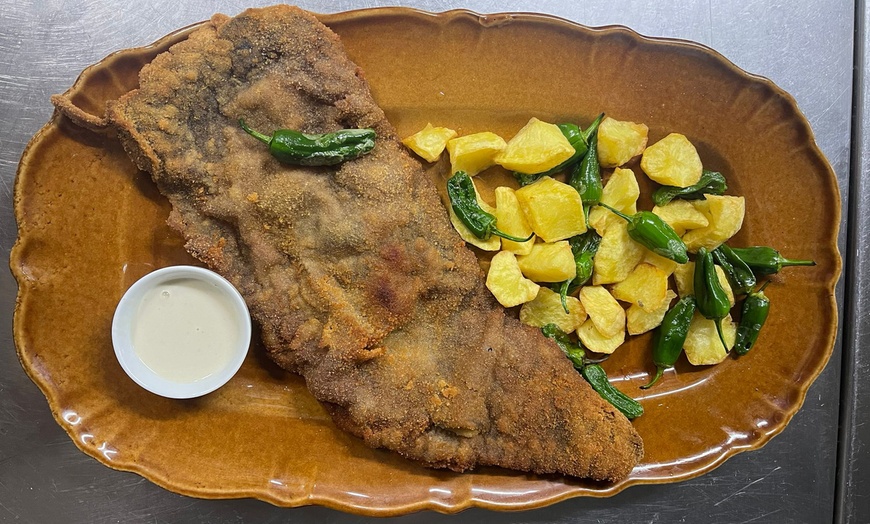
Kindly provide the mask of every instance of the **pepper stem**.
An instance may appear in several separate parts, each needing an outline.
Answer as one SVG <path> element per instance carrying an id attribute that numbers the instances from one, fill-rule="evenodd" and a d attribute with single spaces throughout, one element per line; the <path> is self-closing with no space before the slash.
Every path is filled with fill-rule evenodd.
<path id="1" fill-rule="evenodd" d="M 585 223 L 588 227 L 589 223 L 589 219 L 590 211 L 592 206 L 590 205 L 584 205 L 583 208 Z"/>
<path id="2" fill-rule="evenodd" d="M 727 354 L 730 351 L 724 339 L 724 338 L 721 326 L 722 319 L 718 319 L 715 323 L 718 335 L 722 344 Z"/>
<path id="3" fill-rule="evenodd" d="M 767 280 L 758 290 L 753 293 L 762 293 L 765 289 L 772 281 L 773 280 Z"/>
<path id="4" fill-rule="evenodd" d="M 271 141 L 271 137 L 258 132 L 254 130 L 247 126 L 243 119 L 239 118 L 239 123 L 242 128 L 245 132 L 259 140 L 264 143 L 268 145 Z"/>
<path id="5" fill-rule="evenodd" d="M 795 266 L 815 266 L 816 262 L 812 260 L 803 260 L 783 259 L 782 267 Z"/>
<path id="6" fill-rule="evenodd" d="M 535 233 L 530 234 L 527 238 L 522 238 L 510 235 L 501 231 L 496 228 L 491 229 L 491 234 L 502 238 L 516 242 L 526 242 L 532 239 Z"/>
<path id="7" fill-rule="evenodd" d="M 661 378 L 663 374 L 664 368 L 663 366 L 658 366 L 655 374 L 651 381 L 648 384 L 640 386 L 640 388 L 645 390 L 651 387 Z"/>
<path id="8" fill-rule="evenodd" d="M 603 207 L 620 217 L 629 222 L 631 221 L 631 217 L 621 212 L 606 204 L 599 202 L 598 205 Z"/>
<path id="9" fill-rule="evenodd" d="M 560 286 L 560 298 L 562 307 L 566 314 L 570 314 L 569 309 L 567 303 L 567 292 L 571 282 L 570 278 L 569 280 L 564 281 Z"/>

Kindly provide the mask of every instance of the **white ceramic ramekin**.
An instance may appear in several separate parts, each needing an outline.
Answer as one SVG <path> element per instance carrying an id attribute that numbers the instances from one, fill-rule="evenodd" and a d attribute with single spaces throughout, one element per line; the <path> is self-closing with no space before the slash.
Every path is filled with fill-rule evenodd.
<path id="1" fill-rule="evenodd" d="M 151 392 L 169 398 L 182 399 L 198 397 L 214 391 L 229 381 L 241 367 L 249 348 L 251 335 L 251 321 L 248 309 L 241 295 L 234 286 L 218 274 L 203 268 L 192 266 L 171 266 L 151 272 L 133 284 L 124 295 L 117 306 L 112 322 L 112 339 L 115 353 L 122 368 L 138 385 Z M 216 297 L 220 300 L 225 300 L 238 324 L 239 335 L 237 347 L 233 348 L 232 356 L 219 371 L 215 372 L 204 378 L 191 382 L 179 382 L 168 379 L 160 375 L 146 365 L 136 352 L 133 342 L 133 328 L 143 300 L 149 291 L 162 284 L 179 279 L 192 279 L 207 282 L 217 289 Z"/>

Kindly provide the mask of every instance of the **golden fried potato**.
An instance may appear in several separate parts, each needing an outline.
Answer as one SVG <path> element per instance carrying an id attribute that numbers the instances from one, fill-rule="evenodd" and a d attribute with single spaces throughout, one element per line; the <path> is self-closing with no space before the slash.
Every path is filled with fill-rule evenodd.
<path id="1" fill-rule="evenodd" d="M 519 256 L 517 260 L 522 273 L 528 278 L 536 282 L 560 282 L 574 278 L 576 274 L 576 265 L 569 241 L 559 241 L 552 243 L 535 243 L 528 255 Z"/>
<path id="2" fill-rule="evenodd" d="M 605 117 L 600 124 L 598 131 L 597 150 L 599 161 L 602 167 L 619 167 L 643 152 L 648 140 L 648 129 L 647 125 L 624 121 L 619 121 L 609 117 Z"/>
<path id="3" fill-rule="evenodd" d="M 590 210 L 589 217 L 588 227 L 594 229 L 602 238 L 608 227 L 619 222 L 625 222 L 625 220 L 611 212 L 605 208 L 600 206 L 595 206 Z M 624 208 L 616 208 L 621 212 L 630 216 L 638 212 L 636 203 L 633 203 Z"/>
<path id="4" fill-rule="evenodd" d="M 652 312 L 659 308 L 661 303 L 664 299 L 668 290 L 668 275 L 656 266 L 640 262 L 631 272 L 626 279 L 614 285 L 610 291 L 613 297 L 622 301 L 637 305 L 645 311 Z"/>
<path id="5" fill-rule="evenodd" d="M 672 301 L 677 295 L 672 290 L 668 289 L 665 297 L 659 305 L 650 311 L 646 311 L 636 304 L 631 305 L 626 312 L 627 323 L 627 330 L 630 335 L 638 335 L 654 329 L 660 325 L 665 315 L 669 309 Z"/>
<path id="6" fill-rule="evenodd" d="M 709 222 L 708 217 L 689 201 L 685 200 L 674 200 L 663 206 L 654 206 L 652 212 L 658 216 L 672 227 L 679 236 L 682 236 L 686 230 L 701 228 L 708 226 Z"/>
<path id="7" fill-rule="evenodd" d="M 546 176 L 533 183 L 517 190 L 515 194 L 530 226 L 536 235 L 546 242 L 552 242 L 566 239 L 585 232 L 586 226 L 581 197 L 577 191 L 569 185 L 558 181 L 550 177 Z"/>
<path id="8" fill-rule="evenodd" d="M 494 133 L 487 131 L 454 138 L 447 142 L 447 148 L 451 163 L 451 173 L 464 170 L 470 177 L 495 164 L 494 159 L 506 146 L 504 139 Z"/>
<path id="9" fill-rule="evenodd" d="M 707 217 L 709 224 L 705 227 L 691 230 L 685 233 L 682 238 L 690 252 L 696 252 L 702 246 L 711 251 L 728 240 L 739 231 L 743 223 L 745 212 L 745 201 L 744 197 L 731 196 L 707 195 L 705 200 L 693 201 L 693 205 Z"/>
<path id="10" fill-rule="evenodd" d="M 645 248 L 644 249 L 644 254 L 641 262 L 653 265 L 664 271 L 667 276 L 670 276 L 680 264 L 672 260 L 657 254 Z"/>
<path id="11" fill-rule="evenodd" d="M 731 321 L 730 315 L 723 319 L 721 325 L 724 339 L 728 346 L 727 350 L 723 346 L 718 334 L 715 322 L 705 318 L 696 311 L 692 319 L 684 346 L 685 353 L 689 362 L 694 365 L 710 365 L 719 363 L 726 358 L 729 350 L 733 347 L 736 336 L 736 324 Z"/>
<path id="12" fill-rule="evenodd" d="M 564 333 L 569 333 L 579 328 L 587 318 L 586 312 L 579 299 L 568 295 L 565 300 L 568 307 L 568 314 L 563 308 L 559 294 L 545 287 L 541 287 L 535 299 L 522 305 L 519 315 L 520 321 L 525 324 L 536 327 L 542 327 L 551 323 L 557 325 Z"/>
<path id="13" fill-rule="evenodd" d="M 616 168 L 603 187 L 601 202 L 629 215 L 636 213 L 637 209 L 636 205 L 640 192 L 635 173 L 630 169 Z M 590 212 L 588 226 L 593 228 L 602 236 L 610 224 L 618 222 L 624 222 L 624 220 L 603 207 L 594 207 Z"/>
<path id="14" fill-rule="evenodd" d="M 403 139 L 402 143 L 416 154 L 429 162 L 435 162 L 444 150 L 448 141 L 457 136 L 457 131 L 443 127 L 433 127 L 431 123 L 427 123 L 427 125 L 420 131 Z"/>
<path id="15" fill-rule="evenodd" d="M 624 331 L 626 322 L 625 311 L 607 289 L 601 286 L 584 286 L 580 291 L 579 298 L 582 305 L 599 332 L 606 337 L 612 337 L 619 331 Z"/>
<path id="16" fill-rule="evenodd" d="M 597 353 L 607 354 L 611 354 L 625 341 L 625 329 L 619 329 L 613 336 L 605 336 L 597 329 L 591 318 L 583 323 L 577 331 L 578 337 L 586 348 Z"/>
<path id="17" fill-rule="evenodd" d="M 496 210 L 495 215 L 497 219 L 496 227 L 503 232 L 516 237 L 525 238 L 533 233 L 520 206 L 513 189 L 505 186 L 495 188 Z M 502 238 L 501 247 L 518 255 L 526 255 L 530 253 L 535 242 L 534 235 L 530 240 L 523 242 L 517 242 Z"/>
<path id="18" fill-rule="evenodd" d="M 681 298 L 690 295 L 694 294 L 694 276 L 695 262 L 688 262 L 677 267 L 673 274 L 675 279 L 678 294 Z M 726 294 L 732 307 L 735 305 L 735 296 L 723 268 L 715 264 L 715 268 L 719 282 Z"/>
<path id="19" fill-rule="evenodd" d="M 508 141 L 506 146 L 494 159 L 495 163 L 509 170 L 527 174 L 541 173 L 557 166 L 571 157 L 575 151 L 573 147 L 558 127 L 554 124 L 545 122 L 533 117 L 528 122 L 515 136 Z"/>
<path id="20" fill-rule="evenodd" d="M 447 206 L 450 221 L 463 240 L 485 251 L 498 251 L 501 246 L 501 238 L 493 235 L 487 240 L 483 240 L 479 238 L 469 229 L 462 222 L 448 203 Z M 481 198 L 475 184 L 475 190 L 476 200 L 483 210 L 494 215 L 496 214 L 496 209 L 489 205 Z"/>
<path id="21" fill-rule="evenodd" d="M 598 250 L 594 258 L 592 283 L 596 285 L 616 283 L 624 280 L 641 260 L 644 255 L 645 248 L 631 239 L 628 234 L 627 223 L 620 218 L 619 221 L 608 227 L 605 231 Z"/>
<path id="22" fill-rule="evenodd" d="M 540 286 L 523 276 L 514 254 L 508 251 L 501 251 L 492 258 L 487 275 L 486 286 L 501 305 L 505 307 L 512 307 L 533 300 L 539 292 Z"/>
<path id="23" fill-rule="evenodd" d="M 645 149 L 641 161 L 641 167 L 650 179 L 660 184 L 681 187 L 688 187 L 698 182 L 702 173 L 702 164 L 699 156 L 694 146 L 683 134 L 672 133 Z"/>

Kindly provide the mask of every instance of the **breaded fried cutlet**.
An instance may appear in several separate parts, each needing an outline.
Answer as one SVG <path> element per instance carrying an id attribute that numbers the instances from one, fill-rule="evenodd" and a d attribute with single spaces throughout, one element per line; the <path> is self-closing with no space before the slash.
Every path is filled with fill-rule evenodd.
<path id="1" fill-rule="evenodd" d="M 137 166 L 148 172 L 172 206 L 170 225 L 184 236 L 188 251 L 231 281 L 244 295 L 270 357 L 285 369 L 303 375 L 312 394 L 327 407 L 337 425 L 375 447 L 390 449 L 425 465 L 463 471 L 483 464 L 538 473 L 554 473 L 611 481 L 626 477 L 643 455 L 642 440 L 626 418 L 591 389 L 551 340 L 507 314 L 486 289 L 478 262 L 453 229 L 432 181 L 398 141 L 394 130 L 372 96 L 361 70 L 347 58 L 338 37 L 310 14 L 291 6 L 249 10 L 233 18 L 219 15 L 141 70 L 140 87 L 109 106 L 109 118 Z M 238 126 L 240 118 L 259 131 L 288 128 L 316 134 L 346 128 L 373 128 L 379 137 L 372 153 L 330 168 L 282 165 Z"/>

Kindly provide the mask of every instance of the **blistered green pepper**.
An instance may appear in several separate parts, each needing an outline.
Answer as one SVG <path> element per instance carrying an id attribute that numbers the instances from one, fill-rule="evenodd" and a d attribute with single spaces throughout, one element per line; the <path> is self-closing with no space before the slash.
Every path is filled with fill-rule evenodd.
<path id="1" fill-rule="evenodd" d="M 473 182 L 468 174 L 464 171 L 457 171 L 447 182 L 447 193 L 453 210 L 462 223 L 476 236 L 482 240 L 487 240 L 493 235 L 517 242 L 526 242 L 532 238 L 533 234 L 526 238 L 519 238 L 500 231 L 496 226 L 497 220 L 495 216 L 483 210 L 478 202 Z"/>
<path id="2" fill-rule="evenodd" d="M 585 379 L 600 396 L 609 402 L 628 418 L 633 419 L 643 414 L 643 409 L 640 404 L 617 389 L 610 383 L 604 370 L 598 363 L 587 358 L 585 351 L 582 346 L 574 342 L 554 324 L 548 324 L 540 328 L 543 334 L 554 341 Z"/>
<path id="3" fill-rule="evenodd" d="M 568 183 L 577 190 L 580 195 L 583 204 L 584 212 L 588 222 L 589 211 L 591 207 L 599 203 L 603 192 L 603 186 L 600 174 L 600 165 L 597 152 L 597 134 L 598 124 L 595 122 L 594 129 L 590 127 L 589 142 L 589 150 L 583 158 L 581 162 L 572 168 L 568 179 Z"/>
<path id="4" fill-rule="evenodd" d="M 270 154 L 281 162 L 288 164 L 312 166 L 322 166 L 335 165 L 367 153 L 374 148 L 376 135 L 373 129 L 345 129 L 329 133 L 319 134 L 306 134 L 295 130 L 283 129 L 274 131 L 271 136 L 260 133 L 249 128 L 244 121 L 240 119 L 239 123 L 243 130 L 258 140 L 268 145 Z"/>
<path id="5" fill-rule="evenodd" d="M 696 306 L 695 298 L 691 295 L 687 295 L 678 301 L 665 315 L 660 326 L 656 330 L 653 335 L 653 362 L 657 369 L 655 374 L 649 383 L 640 388 L 645 389 L 652 387 L 661 377 L 665 369 L 674 365 L 682 352 Z"/>
<path id="6" fill-rule="evenodd" d="M 694 289 L 698 311 L 706 318 L 715 321 L 717 332 L 725 350 L 728 351 L 728 347 L 724 339 L 721 326 L 721 322 L 729 313 L 731 305 L 728 297 L 719 280 L 711 254 L 706 248 L 702 247 L 698 249 L 694 272 Z"/>
<path id="7" fill-rule="evenodd" d="M 613 386 L 608 379 L 605 371 L 600 365 L 594 364 L 590 364 L 582 367 L 581 374 L 586 380 L 599 395 L 610 403 L 625 415 L 628 419 L 633 419 L 642 415 L 644 411 L 642 405 Z"/>
<path id="8" fill-rule="evenodd" d="M 723 244 L 711 252 L 716 263 L 724 270 L 733 291 L 737 294 L 747 294 L 755 287 L 756 281 L 755 275 L 749 266 L 740 258 L 734 253 L 733 249 L 725 244 Z"/>
<path id="9" fill-rule="evenodd" d="M 727 188 L 727 184 L 724 176 L 720 173 L 707 170 L 703 170 L 700 178 L 697 183 L 685 188 L 673 186 L 662 186 L 655 190 L 652 195 L 653 202 L 658 206 L 664 206 L 675 198 L 691 200 L 703 199 L 705 194 L 723 195 Z"/>
<path id="10" fill-rule="evenodd" d="M 604 113 L 600 113 L 590 124 L 585 131 L 582 131 L 585 140 L 588 146 L 589 144 L 591 149 L 590 141 L 592 136 L 597 134 L 599 126 L 603 119 L 605 115 Z"/>
<path id="11" fill-rule="evenodd" d="M 743 248 L 732 248 L 733 253 L 742 260 L 755 272 L 762 275 L 766 275 L 778 273 L 783 267 L 796 266 L 816 266 L 815 261 L 809 260 L 796 260 L 784 258 L 778 251 L 770 247 L 762 246 L 754 246 Z"/>
<path id="12" fill-rule="evenodd" d="M 567 280 L 559 284 L 558 289 L 564 311 L 568 314 L 567 296 L 587 282 L 592 275 L 594 263 L 594 257 L 597 251 L 601 241 L 601 237 L 592 229 L 583 234 L 572 237 L 569 241 L 574 258 L 576 270 L 576 274 L 574 279 Z"/>
<path id="13" fill-rule="evenodd" d="M 566 333 L 563 332 L 559 327 L 554 324 L 546 324 L 540 329 L 545 336 L 554 340 L 558 346 L 578 370 L 587 364 L 586 354 L 584 349 L 580 345 L 573 342 Z"/>
<path id="14" fill-rule="evenodd" d="M 770 302 L 764 293 L 764 290 L 771 281 L 767 281 L 761 288 L 748 294 L 743 303 L 741 319 L 737 329 L 736 338 L 734 349 L 738 355 L 744 355 L 749 351 L 756 341 L 769 313 L 770 306 Z"/>
<path id="15" fill-rule="evenodd" d="M 641 211 L 629 216 L 603 203 L 598 204 L 624 219 L 628 222 L 628 234 L 635 241 L 657 254 L 681 264 L 688 262 L 687 249 L 685 244 L 670 225 L 665 222 L 657 215 L 649 211 Z"/>

